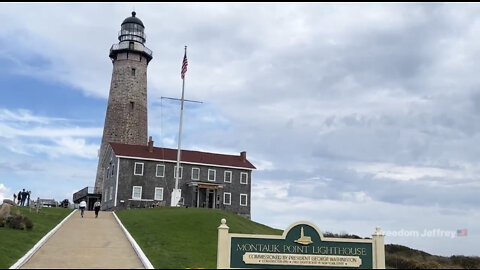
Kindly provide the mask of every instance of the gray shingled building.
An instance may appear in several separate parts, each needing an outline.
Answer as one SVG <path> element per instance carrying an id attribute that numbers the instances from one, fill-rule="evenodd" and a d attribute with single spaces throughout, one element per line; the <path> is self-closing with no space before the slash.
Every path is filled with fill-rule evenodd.
<path id="1" fill-rule="evenodd" d="M 171 193 L 175 185 L 175 173 L 177 150 L 173 149 L 153 147 L 153 141 L 150 140 L 147 146 L 110 143 L 102 163 L 106 169 L 103 176 L 103 185 L 102 204 L 104 210 L 111 210 L 123 208 L 139 208 L 157 206 L 170 206 Z M 246 158 L 246 152 L 242 152 L 238 155 L 229 155 L 196 151 L 181 150 L 181 158 L 179 180 L 179 187 L 182 191 L 182 198 L 181 203 L 186 207 L 197 207 L 221 209 L 235 213 L 250 218 L 251 172 L 255 168 Z"/>

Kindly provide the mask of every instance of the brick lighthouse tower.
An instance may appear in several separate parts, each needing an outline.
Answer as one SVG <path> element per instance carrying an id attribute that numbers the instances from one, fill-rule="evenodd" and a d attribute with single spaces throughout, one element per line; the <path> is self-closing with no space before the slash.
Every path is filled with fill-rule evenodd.
<path id="1" fill-rule="evenodd" d="M 145 46 L 146 38 L 142 21 L 136 17 L 136 13 L 132 11 L 132 16 L 125 19 L 121 25 L 121 29 L 118 35 L 119 43 L 112 45 L 109 55 L 113 64 L 113 69 L 107 109 L 101 145 L 99 152 L 99 160 L 95 185 L 95 193 L 102 193 L 104 171 L 102 161 L 105 157 L 107 147 L 108 143 L 112 142 L 128 144 L 143 145 L 147 145 L 147 67 L 149 62 L 152 58 L 152 51 Z"/>

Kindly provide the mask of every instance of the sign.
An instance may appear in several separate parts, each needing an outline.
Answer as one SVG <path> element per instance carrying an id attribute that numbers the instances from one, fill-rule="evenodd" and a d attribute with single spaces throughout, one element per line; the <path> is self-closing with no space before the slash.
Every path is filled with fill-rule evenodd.
<path id="1" fill-rule="evenodd" d="M 225 219 L 222 219 L 222 223 L 219 228 L 219 243 L 217 257 L 217 268 L 281 268 L 300 269 L 317 268 L 360 269 L 385 268 L 383 236 L 378 228 L 372 239 L 358 239 L 330 238 L 324 237 L 320 230 L 313 224 L 306 222 L 297 222 L 285 230 L 282 236 L 270 235 L 229 234 Z"/>

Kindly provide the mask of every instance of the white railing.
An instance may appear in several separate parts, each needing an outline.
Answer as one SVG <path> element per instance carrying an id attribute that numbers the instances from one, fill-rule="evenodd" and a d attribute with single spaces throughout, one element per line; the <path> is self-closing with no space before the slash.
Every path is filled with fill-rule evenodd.
<path id="1" fill-rule="evenodd" d="M 111 51 L 118 50 L 129 49 L 130 48 L 129 43 L 122 43 L 118 44 L 113 44 L 110 50 Z M 142 45 L 143 46 L 134 45 L 133 50 L 137 51 L 141 51 L 146 53 L 151 56 L 152 56 L 152 51 L 146 47 Z"/>

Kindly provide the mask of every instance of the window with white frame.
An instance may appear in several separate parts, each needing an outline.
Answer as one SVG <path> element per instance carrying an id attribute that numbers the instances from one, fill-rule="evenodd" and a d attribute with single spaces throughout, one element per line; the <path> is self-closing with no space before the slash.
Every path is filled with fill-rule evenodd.
<path id="1" fill-rule="evenodd" d="M 248 195 L 246 194 L 240 194 L 240 206 L 247 206 L 247 205 L 248 199 L 247 201 Z"/>
<path id="2" fill-rule="evenodd" d="M 231 193 L 227 192 L 222 193 L 224 194 L 223 199 L 223 204 L 226 205 L 231 205 Z"/>
<path id="3" fill-rule="evenodd" d="M 134 175 L 143 175 L 143 173 L 144 163 L 139 162 L 135 162 L 134 173 Z"/>
<path id="4" fill-rule="evenodd" d="M 248 174 L 244 172 L 241 172 L 240 175 L 240 183 L 243 184 L 248 184 Z"/>
<path id="5" fill-rule="evenodd" d="M 159 164 L 157 164 L 156 167 L 156 177 L 164 177 L 165 167 L 165 165 Z"/>
<path id="6" fill-rule="evenodd" d="M 192 172 L 191 177 L 192 180 L 199 180 L 200 178 L 200 168 L 192 168 Z"/>
<path id="7" fill-rule="evenodd" d="M 208 169 L 208 181 L 215 181 L 216 179 L 216 170 L 212 169 Z"/>
<path id="8" fill-rule="evenodd" d="M 107 196 L 108 192 L 108 189 L 105 189 L 104 200 L 105 203 L 107 201 L 107 197 L 109 196 Z"/>
<path id="9" fill-rule="evenodd" d="M 231 182 L 232 176 L 232 172 L 230 171 L 225 171 L 224 174 L 224 182 L 232 183 Z"/>
<path id="10" fill-rule="evenodd" d="M 111 176 L 114 176 L 114 172 L 115 168 L 114 163 L 112 166 Z"/>
<path id="11" fill-rule="evenodd" d="M 140 200 L 142 196 L 142 186 L 133 186 L 132 193 L 132 199 L 135 199 Z"/>
<path id="12" fill-rule="evenodd" d="M 113 198 L 113 186 L 110 186 L 109 196 L 109 200 L 112 200 Z"/>
<path id="13" fill-rule="evenodd" d="M 107 170 L 106 177 L 109 178 L 110 174 L 110 167 L 108 167 Z"/>
<path id="14" fill-rule="evenodd" d="M 163 200 L 163 190 L 165 189 L 158 187 L 155 188 L 154 200 Z"/>
<path id="15" fill-rule="evenodd" d="M 181 165 L 179 171 L 179 177 L 177 178 L 181 179 L 183 175 L 183 168 Z M 176 178 L 177 168 L 177 166 L 174 166 L 174 178 Z"/>

